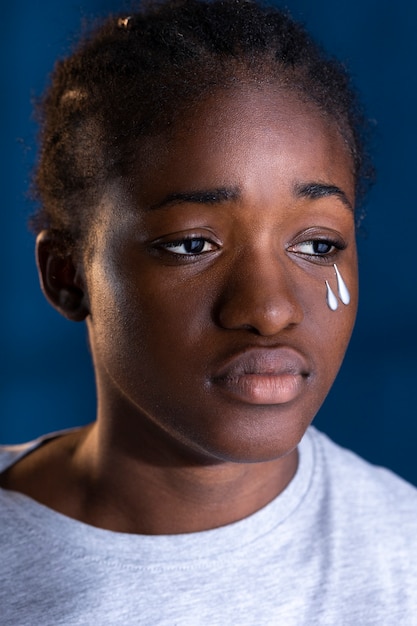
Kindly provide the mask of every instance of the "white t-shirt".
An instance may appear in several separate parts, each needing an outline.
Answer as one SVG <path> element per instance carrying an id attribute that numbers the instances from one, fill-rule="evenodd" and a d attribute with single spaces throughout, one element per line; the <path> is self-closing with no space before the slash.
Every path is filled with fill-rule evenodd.
<path id="1" fill-rule="evenodd" d="M 311 427 L 300 445 L 300 461 L 296 475 L 284 492 L 268 505 L 244 520 L 213 530 L 180 535 L 148 536 L 117 533 L 92 527 L 57 513 L 21 494 L 0 489 L 0 626 L 114 625 L 181 626 L 311 626 L 318 625 L 345 626 L 417 626 L 417 490 L 387 470 L 376 468 L 336 445 Z M 21 447 L 3 448 L 0 454 L 0 471 L 38 445 L 40 441 Z"/>

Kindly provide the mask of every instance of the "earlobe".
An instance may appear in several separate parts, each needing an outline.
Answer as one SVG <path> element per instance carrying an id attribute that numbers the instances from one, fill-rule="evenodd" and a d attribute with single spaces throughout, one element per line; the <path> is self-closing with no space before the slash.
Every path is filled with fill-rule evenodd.
<path id="1" fill-rule="evenodd" d="M 78 272 L 71 254 L 67 252 L 60 252 L 59 243 L 54 235 L 45 230 L 38 235 L 36 243 L 36 255 L 40 281 L 43 292 L 49 302 L 63 315 L 72 321 L 82 321 L 87 317 L 88 311 L 83 283 Z"/>

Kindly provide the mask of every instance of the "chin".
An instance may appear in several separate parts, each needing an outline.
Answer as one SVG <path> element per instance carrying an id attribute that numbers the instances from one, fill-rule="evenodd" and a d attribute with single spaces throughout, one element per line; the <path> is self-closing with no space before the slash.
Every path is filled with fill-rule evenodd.
<path id="1" fill-rule="evenodd" d="M 246 420 L 241 420 L 239 424 L 233 424 L 231 420 L 216 433 L 211 436 L 206 432 L 204 437 L 191 436 L 186 444 L 188 449 L 193 448 L 196 455 L 204 459 L 206 464 L 223 462 L 236 463 L 258 463 L 274 461 L 287 456 L 297 447 L 304 435 L 311 421 L 300 422 L 293 419 L 277 419 L 275 412 L 273 416 L 260 415 L 265 412 L 260 410 L 256 419 Z"/>

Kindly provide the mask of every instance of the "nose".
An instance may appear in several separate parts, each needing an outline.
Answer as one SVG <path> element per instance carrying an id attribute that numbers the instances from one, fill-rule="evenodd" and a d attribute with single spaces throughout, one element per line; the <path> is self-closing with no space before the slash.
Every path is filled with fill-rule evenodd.
<path id="1" fill-rule="evenodd" d="M 270 254 L 253 255 L 246 254 L 236 260 L 229 270 L 224 289 L 218 303 L 217 320 L 220 326 L 226 329 L 245 329 L 262 336 L 272 336 L 287 328 L 300 323 L 304 315 L 288 265 Z"/>

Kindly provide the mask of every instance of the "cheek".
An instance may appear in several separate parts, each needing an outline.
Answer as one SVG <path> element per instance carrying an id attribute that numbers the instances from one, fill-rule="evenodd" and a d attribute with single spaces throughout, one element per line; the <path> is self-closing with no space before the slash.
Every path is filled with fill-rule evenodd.
<path id="1" fill-rule="evenodd" d="M 106 363 L 106 368 L 123 375 L 127 379 L 146 381 L 160 379 L 168 374 L 178 376 L 178 366 L 197 361 L 199 352 L 209 331 L 211 320 L 211 300 L 210 289 L 203 290 L 191 281 L 175 282 L 169 276 L 157 277 L 151 272 L 99 271 L 94 274 L 91 290 L 91 305 L 90 338 L 95 350 Z"/>
<path id="2" fill-rule="evenodd" d="M 336 278 L 331 276 L 329 282 L 336 297 L 338 306 L 335 311 L 331 310 L 327 302 L 327 292 L 325 284 L 325 279 L 313 284 L 306 297 L 305 318 L 306 331 L 314 345 L 314 353 L 317 361 L 316 368 L 326 380 L 328 387 L 332 384 L 344 357 L 355 324 L 358 302 L 358 285 L 355 265 L 353 263 L 351 271 L 345 270 L 344 274 L 350 295 L 350 301 L 348 305 L 343 304 L 338 294 Z"/>

